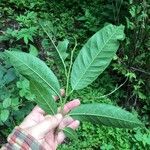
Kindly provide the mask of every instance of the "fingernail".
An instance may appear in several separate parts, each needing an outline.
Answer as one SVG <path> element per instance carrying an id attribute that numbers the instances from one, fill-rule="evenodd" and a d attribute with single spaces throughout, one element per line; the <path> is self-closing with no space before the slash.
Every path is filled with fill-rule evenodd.
<path id="1" fill-rule="evenodd" d="M 59 120 L 63 119 L 62 118 L 62 114 L 57 114 L 55 117 Z"/>
<path id="2" fill-rule="evenodd" d="M 53 116 L 49 115 L 46 115 L 45 118 L 51 118 Z"/>
<path id="3" fill-rule="evenodd" d="M 74 99 L 76 102 L 80 104 L 80 100 L 78 99 Z"/>
<path id="4" fill-rule="evenodd" d="M 77 119 L 76 121 L 76 122 L 79 127 L 80 123 Z"/>

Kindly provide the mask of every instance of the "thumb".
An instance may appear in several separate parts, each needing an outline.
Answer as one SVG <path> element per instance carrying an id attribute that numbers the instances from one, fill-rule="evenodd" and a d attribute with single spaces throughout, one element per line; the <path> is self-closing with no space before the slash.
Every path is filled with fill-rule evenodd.
<path id="1" fill-rule="evenodd" d="M 36 139 L 44 136 L 49 132 L 54 129 L 59 125 L 62 120 L 62 118 L 63 118 L 61 114 L 58 114 L 54 116 L 46 116 L 44 120 L 36 125 L 30 128 L 29 131 L 30 135 L 31 135 L 36 138 Z"/>

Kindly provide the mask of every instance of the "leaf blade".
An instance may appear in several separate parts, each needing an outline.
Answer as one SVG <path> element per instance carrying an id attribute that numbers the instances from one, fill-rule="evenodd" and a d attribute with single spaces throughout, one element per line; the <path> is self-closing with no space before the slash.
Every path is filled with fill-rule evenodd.
<path id="1" fill-rule="evenodd" d="M 52 93 L 56 93 L 56 95 L 60 95 L 59 92 L 60 86 L 57 78 L 54 74 L 47 66 L 45 63 L 36 57 L 30 54 L 22 52 L 10 51 L 6 51 L 5 53 L 8 58 L 9 56 L 10 63 L 17 69 L 19 73 L 25 76 L 30 80 L 33 80 L 40 83 L 41 84 L 45 87 L 50 88 Z"/>
<path id="2" fill-rule="evenodd" d="M 71 85 L 73 90 L 77 90 L 81 89 L 85 87 L 94 81 L 105 69 L 108 66 L 117 50 L 119 46 L 119 41 L 117 40 L 123 40 L 124 38 L 124 26 L 117 26 L 109 25 L 105 27 L 92 36 L 83 47 L 81 50 L 74 63 L 73 66 L 71 74 Z"/>
<path id="3" fill-rule="evenodd" d="M 57 47 L 64 62 L 65 60 L 68 55 L 67 51 L 66 53 L 68 46 L 69 42 L 66 38 L 64 41 L 59 41 Z"/>
<path id="4" fill-rule="evenodd" d="M 71 139 L 76 141 L 77 139 L 78 141 L 78 137 L 77 134 L 73 129 L 69 127 L 65 127 L 63 130 L 64 133 L 66 137 L 67 137 Z"/>
<path id="5" fill-rule="evenodd" d="M 1 110 L 0 118 L 2 122 L 5 122 L 8 118 L 10 113 L 9 110 L 5 109 L 3 110 Z"/>
<path id="6" fill-rule="evenodd" d="M 122 109 L 121 108 L 106 104 L 100 104 L 94 103 L 96 104 L 85 104 L 81 105 L 70 112 L 70 116 L 81 121 L 88 121 L 95 124 L 95 123 L 97 124 L 115 127 L 124 128 L 131 128 L 143 126 L 142 124 L 135 116 L 128 112 Z"/>
<path id="7" fill-rule="evenodd" d="M 35 94 L 36 98 L 35 102 L 43 109 L 46 113 L 51 114 L 53 115 L 57 113 L 57 106 L 53 98 L 49 89 L 41 86 L 42 85 L 36 82 L 32 81 L 30 83 L 30 89 L 33 94 Z"/>

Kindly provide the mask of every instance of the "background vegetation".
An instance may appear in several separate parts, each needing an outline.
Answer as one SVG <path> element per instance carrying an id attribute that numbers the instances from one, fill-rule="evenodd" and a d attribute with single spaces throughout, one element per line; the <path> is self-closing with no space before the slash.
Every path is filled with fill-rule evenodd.
<path id="1" fill-rule="evenodd" d="M 117 149 L 122 150 L 144 150 L 148 150 L 150 146 L 150 90 L 150 84 L 149 80 L 150 72 L 150 64 L 149 60 L 150 56 L 150 18 L 150 2 L 147 0 L 96 0 L 62 0 L 64 1 L 58 0 L 53 1 L 51 0 L 0 0 L 0 51 L 9 50 L 18 50 L 28 52 L 39 57 L 47 63 L 52 69 L 57 71 L 58 75 L 62 71 L 58 64 L 54 60 L 53 48 L 39 24 L 39 20 L 45 21 L 48 25 L 49 29 L 55 37 L 55 42 L 61 41 L 65 39 L 69 39 L 70 49 L 74 46 L 74 38 L 77 39 L 78 44 L 76 54 L 88 38 L 106 24 L 111 23 L 117 25 L 123 24 L 125 27 L 126 39 L 122 42 L 117 54 L 108 69 L 90 86 L 85 89 L 75 93 L 71 98 L 80 98 L 83 103 L 96 101 L 97 102 L 108 103 L 122 107 L 138 115 L 140 119 L 144 122 L 147 128 L 146 130 L 137 129 L 133 130 L 129 130 L 92 125 L 88 123 L 82 123 L 78 131 L 79 138 L 81 142 L 73 142 L 68 140 L 58 149 L 63 150 L 75 150 L 79 149 L 86 150 L 113 150 Z M 19 124 L 35 105 L 32 101 L 33 95 L 30 93 L 28 80 L 19 75 L 8 63 L 0 59 L 0 144 L 5 143 L 8 135 L 14 127 Z M 69 57 L 67 61 L 69 62 Z"/>

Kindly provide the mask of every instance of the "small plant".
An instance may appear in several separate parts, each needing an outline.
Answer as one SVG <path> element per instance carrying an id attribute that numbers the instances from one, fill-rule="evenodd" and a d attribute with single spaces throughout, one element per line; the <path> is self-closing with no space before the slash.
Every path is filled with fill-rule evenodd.
<path id="1" fill-rule="evenodd" d="M 57 107 L 58 107 L 53 98 L 52 95 L 57 95 L 60 99 L 61 106 L 62 110 L 64 105 L 68 99 L 71 94 L 76 90 L 80 90 L 91 84 L 107 67 L 111 61 L 116 52 L 119 47 L 119 41 L 124 39 L 124 26 L 120 25 L 121 26 L 108 25 L 93 35 L 87 42 L 83 47 L 77 57 L 74 63 L 73 62 L 74 51 L 76 50 L 77 43 L 71 52 L 70 64 L 68 68 L 65 61 L 67 54 L 68 41 L 66 40 L 57 44 L 59 45 L 57 47 L 52 39 L 52 35 L 48 33 L 43 24 L 40 24 L 49 37 L 58 54 L 63 66 L 66 79 L 66 83 L 65 87 L 66 95 L 63 99 L 60 94 L 60 85 L 58 79 L 48 66 L 42 61 L 33 55 L 22 52 L 12 51 L 6 51 L 4 52 L 10 63 L 14 66 L 16 70 L 30 81 L 30 88 L 31 92 L 35 95 L 35 102 L 44 110 L 49 114 L 53 115 L 57 113 Z M 100 124 L 114 127 L 127 128 L 142 127 L 143 125 L 135 116 L 128 112 L 120 108 L 111 105 L 96 103 L 90 104 L 82 104 L 67 114 L 76 119 L 83 121 L 88 121 L 94 124 Z M 76 135 L 74 131 L 69 128 L 65 128 L 64 131 L 68 137 L 75 139 Z"/>

